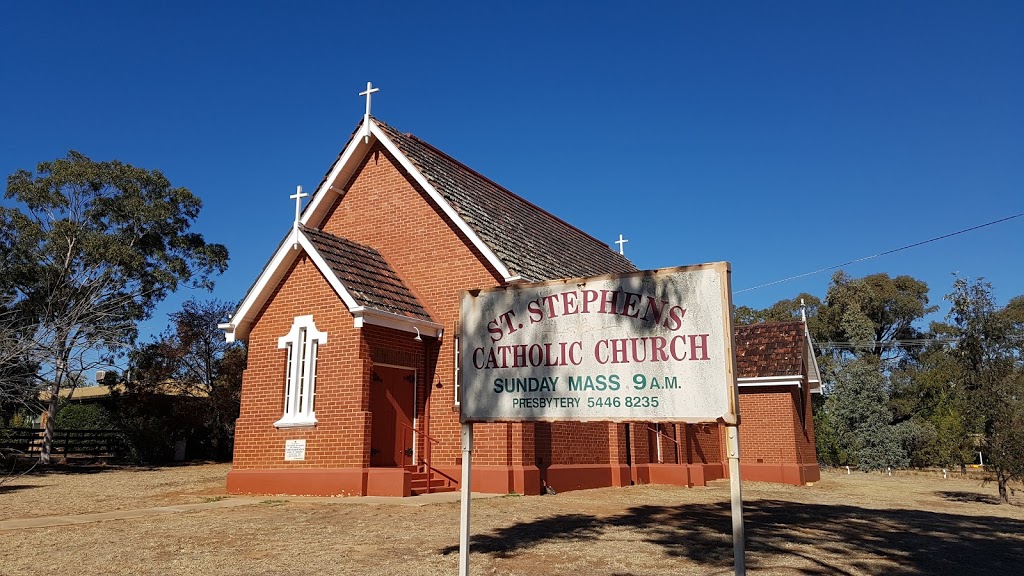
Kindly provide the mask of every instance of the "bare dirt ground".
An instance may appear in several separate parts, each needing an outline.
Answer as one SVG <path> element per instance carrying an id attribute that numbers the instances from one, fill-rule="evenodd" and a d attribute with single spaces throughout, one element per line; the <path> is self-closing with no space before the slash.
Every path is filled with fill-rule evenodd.
<path id="1" fill-rule="evenodd" d="M 458 559 L 458 502 L 415 507 L 334 503 L 286 502 L 270 497 L 258 505 L 106 522 L 0 533 L 0 575 L 34 573 L 44 561 L 48 572 L 71 575 L 126 574 L 194 575 L 321 574 L 456 574 Z M 771 575 L 844 575 L 1017 574 L 1024 565 L 1024 494 L 1018 492 L 1012 505 L 997 504 L 995 486 L 970 480 L 921 474 L 897 475 L 828 473 L 811 488 L 744 483 L 748 573 Z M 728 484 L 718 481 L 708 488 L 645 486 L 570 492 L 541 497 L 504 497 L 472 502 L 472 574 L 555 574 L 594 575 L 732 574 L 732 555 Z M 26 477 L 0 486 L 0 517 L 12 518 L 199 502 L 221 495 L 227 465 L 202 465 L 153 470 L 108 469 L 90 474 L 65 473 Z"/>

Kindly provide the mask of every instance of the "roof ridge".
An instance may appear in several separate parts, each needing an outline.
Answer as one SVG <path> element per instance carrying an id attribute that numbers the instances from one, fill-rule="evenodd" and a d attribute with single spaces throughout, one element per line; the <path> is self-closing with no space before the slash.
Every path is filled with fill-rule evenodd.
<path id="1" fill-rule="evenodd" d="M 388 124 L 371 116 L 376 122 L 394 130 L 404 136 L 412 139 L 455 164 L 460 168 L 491 184 L 503 192 L 523 202 L 532 208 L 547 215 L 568 227 L 573 229 L 594 241 L 603 244 L 614 253 L 611 246 L 583 230 L 510 190 L 431 144 L 411 133 L 401 131 L 395 127 Z"/>
<path id="2" fill-rule="evenodd" d="M 773 326 L 796 325 L 801 325 L 805 323 L 801 320 L 797 319 L 797 320 L 762 322 L 757 322 L 749 324 L 737 324 L 734 328 L 752 328 L 764 326 Z"/>

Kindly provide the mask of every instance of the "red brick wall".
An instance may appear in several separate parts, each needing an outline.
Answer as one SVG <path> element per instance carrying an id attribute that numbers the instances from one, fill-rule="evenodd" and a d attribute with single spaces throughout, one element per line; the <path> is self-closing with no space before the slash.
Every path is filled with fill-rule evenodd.
<path id="1" fill-rule="evenodd" d="M 815 433 L 812 412 L 812 403 L 809 383 L 805 380 L 804 385 L 801 389 L 792 391 L 794 398 L 794 405 L 793 415 L 797 457 L 800 464 L 817 464 L 816 454 Z M 802 415 L 799 409 L 802 405 Z"/>
<path id="2" fill-rule="evenodd" d="M 814 443 L 814 433 L 809 388 L 805 378 L 802 386 L 781 386 L 740 388 L 740 408 L 741 412 L 740 439 L 741 468 L 744 479 L 801 485 L 815 482 L 820 479 Z"/>
<path id="3" fill-rule="evenodd" d="M 362 444 L 370 425 L 360 369 L 352 370 L 360 361 L 360 333 L 354 329 L 351 315 L 312 262 L 301 255 L 260 313 L 250 334 L 247 367 L 243 375 L 240 415 L 236 423 L 234 469 L 347 467 L 365 465 Z M 327 333 L 327 341 L 321 348 L 317 369 L 315 413 L 322 426 L 298 429 L 276 429 L 272 424 L 283 416 L 285 375 L 287 358 L 286 350 L 277 348 L 277 339 L 288 333 L 296 316 L 312 314 L 317 329 Z M 286 439 L 306 439 L 306 460 L 294 462 L 284 462 L 284 444 Z"/>
<path id="4" fill-rule="evenodd" d="M 598 464 L 608 463 L 611 449 L 607 423 L 558 422 L 554 423 L 537 424 L 537 453 L 545 465 Z"/>
<path id="5" fill-rule="evenodd" d="M 717 425 L 686 425 L 688 456 L 688 462 L 697 464 L 718 463 L 723 462 L 722 453 L 721 433 Z"/>
<path id="6" fill-rule="evenodd" d="M 740 429 L 741 463 L 796 463 L 796 449 L 794 443 L 795 432 L 793 428 L 794 399 L 789 386 L 771 386 L 769 387 L 743 387 L 740 392 L 740 406 L 741 422 Z"/>
<path id="7" fill-rule="evenodd" d="M 433 447 L 434 465 L 454 466 L 461 461 L 460 424 L 454 406 L 454 337 L 458 330 L 460 293 L 463 289 L 498 285 L 503 280 L 482 263 L 484 259 L 462 232 L 449 223 L 434 205 L 424 190 L 403 171 L 393 156 L 377 143 L 360 166 L 343 199 L 335 205 L 322 226 L 325 231 L 376 248 L 391 265 L 436 321 L 445 325 L 445 334 L 440 345 L 433 350 L 429 394 L 430 412 L 430 435 L 441 442 Z M 474 430 L 474 463 L 481 465 L 509 465 L 510 459 L 507 425 L 477 425 Z"/>

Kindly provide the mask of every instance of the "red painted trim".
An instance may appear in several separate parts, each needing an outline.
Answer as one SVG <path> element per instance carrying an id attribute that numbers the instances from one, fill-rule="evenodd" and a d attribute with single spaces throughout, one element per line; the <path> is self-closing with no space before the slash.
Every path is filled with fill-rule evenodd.
<path id="1" fill-rule="evenodd" d="M 337 468 L 335 469 L 299 469 L 293 470 L 277 469 L 231 470 L 227 476 L 227 493 L 232 494 L 260 494 L 273 495 L 277 494 L 323 496 L 353 496 L 366 494 L 366 468 Z"/>

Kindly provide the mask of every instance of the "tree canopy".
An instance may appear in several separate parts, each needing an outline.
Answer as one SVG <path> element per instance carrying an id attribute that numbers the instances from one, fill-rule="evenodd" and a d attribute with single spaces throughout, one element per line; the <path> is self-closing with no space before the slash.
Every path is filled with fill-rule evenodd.
<path id="1" fill-rule="evenodd" d="M 35 380 L 49 389 L 52 398 L 42 459 L 47 460 L 58 393 L 67 383 L 74 387 L 76 377 L 108 362 L 136 339 L 138 322 L 149 317 L 157 303 L 182 286 L 213 288 L 212 276 L 225 270 L 228 256 L 225 246 L 206 242 L 202 235 L 191 231 L 203 202 L 186 188 L 174 187 L 160 171 L 143 169 L 117 161 L 96 162 L 72 150 L 63 158 L 38 164 L 34 173 L 21 169 L 8 177 L 5 198 L 16 201 L 15 207 L 0 207 L 0 252 L 5 256 L 3 272 L 11 307 L 17 315 L 19 328 L 32 342 L 32 355 L 40 367 Z"/>
<path id="2" fill-rule="evenodd" d="M 235 308 L 233 304 L 217 300 L 200 301 L 192 299 L 183 304 L 182 308 L 170 315 L 172 326 L 152 341 L 136 348 L 131 354 L 132 366 L 131 379 L 125 391 L 129 394 L 161 393 L 195 397 L 203 400 L 204 429 L 209 431 L 213 451 L 219 459 L 230 458 L 234 432 L 234 423 L 239 415 L 242 374 L 245 367 L 247 350 L 242 342 L 227 342 L 217 324 L 230 316 Z"/>
<path id="3" fill-rule="evenodd" d="M 894 278 L 884 273 L 873 274 L 860 278 L 854 278 L 841 271 L 834 275 L 823 305 L 817 314 L 820 321 L 816 337 L 820 342 L 836 342 L 846 344 L 845 349 L 868 353 L 881 359 L 892 359 L 901 356 L 908 348 L 890 345 L 895 342 L 921 338 L 923 334 L 913 324 L 938 309 L 934 306 L 929 306 L 928 287 L 925 282 L 905 275 Z"/>
<path id="4" fill-rule="evenodd" d="M 1021 366 L 1020 346 L 1024 333 L 1020 328 L 1020 296 L 1000 311 L 995 304 L 991 285 L 981 279 L 970 281 L 957 277 L 951 293 L 945 297 L 953 305 L 947 317 L 956 342 L 949 352 L 960 368 L 956 375 L 965 411 L 974 429 L 983 435 L 983 449 L 988 455 L 988 463 L 995 475 L 1001 500 L 1008 503 L 1008 484 L 1010 480 L 1024 480 L 1024 370 Z"/>
<path id="5" fill-rule="evenodd" d="M 913 465 L 965 466 L 981 452 L 1005 502 L 1009 480 L 1024 479 L 1024 296 L 1013 297 L 1003 309 L 996 306 L 992 286 L 980 279 L 972 281 L 957 278 L 945 299 L 952 305 L 945 322 L 932 322 L 926 331 L 918 325 L 938 307 L 930 305 L 927 284 L 912 277 L 875 274 L 856 279 L 841 271 L 834 276 L 823 301 L 805 293 L 760 310 L 740 306 L 735 313 L 738 323 L 784 321 L 798 317 L 801 301 L 807 303 L 808 328 L 817 347 L 827 397 L 816 400 L 814 419 L 819 460 L 828 465 L 857 465 L 866 470 Z"/>

